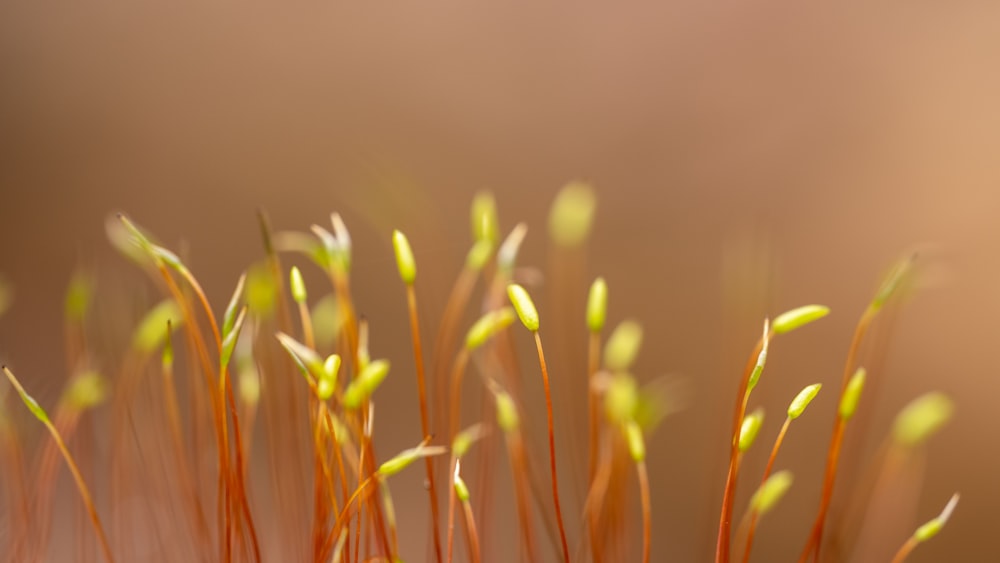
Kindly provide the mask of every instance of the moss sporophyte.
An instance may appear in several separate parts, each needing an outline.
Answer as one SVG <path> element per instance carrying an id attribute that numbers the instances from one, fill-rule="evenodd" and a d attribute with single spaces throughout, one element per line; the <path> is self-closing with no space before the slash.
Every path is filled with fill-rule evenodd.
<path id="1" fill-rule="evenodd" d="M 579 314 L 541 316 L 533 296 L 543 295 L 536 276 L 524 275 L 517 262 L 521 246 L 533 243 L 523 222 L 504 232 L 494 196 L 481 192 L 471 203 L 469 251 L 454 258 L 458 274 L 428 341 L 419 305 L 425 283 L 416 266 L 425 242 L 391 230 L 384 248 L 356 248 L 344 218 L 337 213 L 303 231 L 273 231 L 265 215 L 259 215 L 264 257 L 236 278 L 224 303 L 212 303 L 186 260 L 124 214 L 107 222 L 113 246 L 148 276 L 162 295 L 131 322 L 131 334 L 116 365 L 103 361 L 88 330 L 101 293 L 93 275 L 78 271 L 69 283 L 64 303 L 67 375 L 64 394 L 49 412 L 25 388 L 42 387 L 28 367 L 5 368 L 1 400 L 17 396 L 47 433 L 21 431 L 28 419 L 0 409 L 0 458 L 4 469 L 8 556 L 11 561 L 42 561 L 50 554 L 59 469 L 66 467 L 80 496 L 72 506 L 93 531 L 75 536 L 80 557 L 98 553 L 106 561 L 139 561 L 154 543 L 165 560 L 346 562 L 419 560 L 648 561 L 675 560 L 670 532 L 653 534 L 657 516 L 673 510 L 659 463 L 685 463 L 691 454 L 666 455 L 656 427 L 678 402 L 647 381 L 639 357 L 646 334 L 640 321 L 627 317 L 607 332 L 612 289 L 604 276 L 572 292 L 559 284 L 587 283 L 565 277 L 570 267 L 546 278 L 557 294 L 581 298 L 568 304 Z M 909 256 L 893 267 L 859 317 L 840 378 L 792 390 L 776 360 L 801 332 L 831 313 L 825 305 L 805 305 L 766 319 L 737 382 L 727 437 L 711 451 L 729 454 L 716 535 L 715 562 L 749 561 L 756 536 L 782 532 L 758 527 L 788 505 L 788 494 L 809 495 L 803 481 L 820 485 L 812 527 L 801 541 L 801 561 L 819 561 L 832 549 L 825 531 L 836 533 L 839 551 L 854 537 L 826 518 L 833 498 L 880 492 L 834 489 L 846 436 L 865 424 L 866 392 L 883 374 L 860 366 L 868 330 L 912 283 L 915 256 Z M 384 280 L 354 279 L 353 265 L 374 252 L 393 253 L 399 280 L 397 303 L 408 317 L 411 354 L 388 353 L 351 287 Z M 894 476 L 949 421 L 955 406 L 945 394 L 931 391 L 907 404 L 888 431 L 884 456 L 871 461 L 881 475 Z M 547 223 L 554 265 L 580 257 L 596 224 L 597 197 L 590 185 L 574 181 L 556 195 Z M 821 475 L 796 475 L 775 467 L 785 438 L 814 401 L 833 412 L 833 428 Z M 580 374 L 561 373 L 548 364 L 542 336 L 574 325 L 586 349 L 555 352 L 579 355 Z M 378 411 L 387 383 L 411 378 L 420 425 Z M 585 440 L 569 441 L 572 405 L 559 397 L 567 381 L 587 387 Z M 939 515 L 916 529 L 896 552 L 896 563 L 941 531 L 958 504 L 956 494 Z M 397 506 L 391 490 L 414 465 L 422 466 L 424 487 Z M 763 386 L 791 398 L 783 417 L 767 417 L 755 400 Z M 401 553 L 400 527 L 426 534 L 426 548 Z M 515 348 L 531 338 L 538 367 L 525 370 Z M 414 446 L 387 458 L 384 435 L 396 433 Z M 495 541 L 502 526 L 516 526 L 516 550 Z M 0 316 L 14 303 L 15 291 L 0 279 Z M 515 512 L 497 511 L 498 499 L 510 492 Z M 545 425 L 539 424 L 541 398 L 528 394 L 539 387 L 544 394 Z M 94 438 L 95 420 L 107 420 L 108 435 Z M 737 495 L 739 483 L 755 485 L 751 497 Z M 475 296 L 485 305 L 473 318 Z M 763 464 L 763 473 L 739 476 Z M 220 323 L 214 305 L 225 305 Z"/>

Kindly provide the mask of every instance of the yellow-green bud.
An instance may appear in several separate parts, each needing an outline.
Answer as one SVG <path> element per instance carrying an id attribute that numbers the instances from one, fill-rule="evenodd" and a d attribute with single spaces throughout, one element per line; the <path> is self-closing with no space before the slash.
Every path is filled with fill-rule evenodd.
<path id="1" fill-rule="evenodd" d="M 322 378 L 317 382 L 316 389 L 317 396 L 321 401 L 325 401 L 334 395 L 336 385 L 335 380 L 327 378 Z"/>
<path id="2" fill-rule="evenodd" d="M 108 392 L 107 381 L 99 374 L 89 370 L 72 378 L 65 395 L 66 402 L 74 408 L 81 411 L 89 409 L 99 405 L 106 399 Z"/>
<path id="3" fill-rule="evenodd" d="M 958 493 L 955 493 L 940 514 L 935 518 L 919 527 L 914 534 L 913 538 L 919 542 L 925 542 L 938 534 L 950 518 L 956 507 L 959 499 Z"/>
<path id="4" fill-rule="evenodd" d="M 276 336 L 280 343 L 285 349 L 295 362 L 305 369 L 308 375 L 317 380 L 323 377 L 324 370 L 323 361 L 317 353 L 313 350 L 284 333 L 278 332 Z"/>
<path id="5" fill-rule="evenodd" d="M 605 408 L 608 419 L 613 423 L 622 423 L 633 419 L 639 402 L 638 386 L 634 378 L 626 373 L 619 373 L 609 378 L 607 388 L 605 392 Z"/>
<path id="6" fill-rule="evenodd" d="M 604 327 L 606 316 L 608 293 L 607 285 L 603 277 L 598 277 L 592 284 L 589 292 L 586 313 L 586 319 L 589 330 L 594 333 L 600 332 Z"/>
<path id="7" fill-rule="evenodd" d="M 277 302 L 278 288 L 277 282 L 270 269 L 261 264 L 257 264 L 250 268 L 247 273 L 245 293 L 247 305 L 256 317 L 267 318 L 273 313 Z"/>
<path id="8" fill-rule="evenodd" d="M 741 426 L 738 443 L 738 448 L 740 452 L 746 452 L 753 444 L 758 434 L 763 422 L 764 416 L 764 412 L 762 408 L 758 408 L 750 414 L 745 417 Z"/>
<path id="9" fill-rule="evenodd" d="M 410 245 L 405 235 L 400 230 L 394 230 L 392 239 L 398 270 L 401 278 L 404 283 L 408 285 L 413 284 L 416 276 L 416 265 L 414 256 Z"/>
<path id="10" fill-rule="evenodd" d="M 528 292 L 521 286 L 517 284 L 510 284 L 508 287 L 508 295 L 523 325 L 530 331 L 535 332 L 539 330 L 540 321 L 537 310 Z"/>
<path id="11" fill-rule="evenodd" d="M 495 244 L 499 239 L 499 223 L 495 199 L 490 192 L 480 192 L 474 197 L 471 207 L 471 228 L 474 241 L 485 241 Z"/>
<path id="12" fill-rule="evenodd" d="M 823 385 L 817 383 L 805 387 L 799 392 L 789 405 L 787 413 L 789 419 L 795 419 L 799 417 L 810 403 L 817 395 Z"/>
<path id="13" fill-rule="evenodd" d="M 641 325 L 631 320 L 626 320 L 617 325 L 609 337 L 604 350 L 604 364 L 610 371 L 615 372 L 628 370 L 634 362 L 641 346 L 643 333 Z"/>
<path id="14" fill-rule="evenodd" d="M 460 458 L 464 457 L 474 443 L 483 435 L 482 426 L 478 423 L 456 434 L 453 440 L 451 450 L 455 458 Z"/>
<path id="15" fill-rule="evenodd" d="M 784 495 L 793 483 L 793 476 L 791 472 L 787 470 L 783 470 L 773 474 L 760 486 L 751 499 L 750 503 L 751 511 L 755 512 L 759 515 L 763 515 L 769 512 Z"/>
<path id="16" fill-rule="evenodd" d="M 463 503 L 469 501 L 470 497 L 469 489 L 460 475 L 456 474 L 454 477 L 454 486 L 457 498 Z"/>
<path id="17" fill-rule="evenodd" d="M 336 382 L 342 362 L 342 360 L 340 356 L 336 354 L 331 354 L 325 359 L 323 373 L 324 377 L 321 379 L 328 379 L 334 382 Z"/>
<path id="18" fill-rule="evenodd" d="M 517 429 L 519 424 L 519 415 L 516 405 L 510 395 L 505 392 L 499 392 L 496 396 L 496 406 L 498 426 L 505 432 L 509 432 Z"/>
<path id="19" fill-rule="evenodd" d="M 351 409 L 358 408 L 362 402 L 369 398 L 386 377 L 388 375 L 390 364 L 387 360 L 376 360 L 369 363 L 358 376 L 357 378 L 350 383 L 344 393 L 343 402 L 345 407 Z"/>
<path id="20" fill-rule="evenodd" d="M 486 264 L 493 253 L 494 244 L 491 240 L 483 239 L 475 242 L 469 251 L 466 258 L 465 267 L 470 270 L 477 272 L 481 270 Z"/>
<path id="21" fill-rule="evenodd" d="M 866 376 L 866 371 L 863 367 L 859 367 L 849 381 L 841 398 L 839 409 L 839 414 L 842 419 L 847 420 L 853 416 L 857 408 L 865 382 Z"/>
<path id="22" fill-rule="evenodd" d="M 766 363 L 768 351 L 766 346 L 759 354 L 755 365 L 748 380 L 747 391 L 747 396 L 755 388 L 759 381 Z"/>
<path id="23" fill-rule="evenodd" d="M 173 329 L 178 328 L 184 320 L 179 306 L 171 299 L 167 299 L 157 305 L 144 316 L 133 335 L 133 345 L 137 350 L 147 353 L 152 352 L 161 345 L 166 333 L 164 329 L 169 321 Z"/>
<path id="24" fill-rule="evenodd" d="M 596 197 L 593 189 L 588 185 L 581 182 L 572 182 L 563 187 L 557 195 L 553 203 L 549 217 L 549 233 L 553 241 L 562 246 L 575 246 L 584 242 L 589 234 L 591 228 L 596 207 Z"/>
<path id="25" fill-rule="evenodd" d="M 777 334 L 783 334 L 822 318 L 829 314 L 830 308 L 820 305 L 807 305 L 786 312 L 775 318 L 772 324 L 772 329 Z"/>
<path id="26" fill-rule="evenodd" d="M 944 394 L 937 392 L 932 392 L 919 397 L 908 404 L 896 417 L 893 429 L 893 435 L 896 442 L 904 446 L 913 447 L 922 443 L 942 427 L 950 419 L 954 409 L 952 401 Z"/>
<path id="27" fill-rule="evenodd" d="M 489 312 L 484 315 L 472 326 L 467 334 L 465 345 L 468 350 L 473 350 L 481 346 L 498 333 L 512 324 L 515 318 L 515 313 L 513 309 L 509 307 L 503 307 L 503 308 Z"/>
<path id="28" fill-rule="evenodd" d="M 292 266 L 290 273 L 290 288 L 293 299 L 295 302 L 301 304 L 307 302 L 307 293 L 303 277 L 298 267 Z"/>
<path id="29" fill-rule="evenodd" d="M 261 386 L 259 374 L 250 362 L 245 368 L 238 370 L 238 390 L 243 403 L 249 405 L 254 405 L 258 404 L 261 392 Z"/>
<path id="30" fill-rule="evenodd" d="M 627 444 L 631 458 L 637 463 L 645 460 L 646 453 L 644 439 L 642 431 L 637 423 L 633 421 L 627 421 L 623 427 Z"/>
<path id="31" fill-rule="evenodd" d="M 414 448 L 407 449 L 381 464 L 376 472 L 382 477 L 388 477 L 397 474 L 418 459 L 442 454 L 446 451 L 444 447 L 440 446 L 425 446 L 421 445 Z"/>
<path id="32" fill-rule="evenodd" d="M 32 414 L 40 421 L 46 424 L 50 424 L 50 420 L 46 412 L 37 402 L 34 398 L 27 394 L 14 375 L 5 365 L 1 368 L 17 391 L 21 399 Z"/>
<path id="33" fill-rule="evenodd" d="M 94 287 L 93 278 L 80 272 L 76 272 L 73 276 L 68 287 L 65 300 L 65 313 L 68 320 L 73 321 L 80 321 L 85 317 L 92 299 Z M 0 314 L 4 306 L 0 303 Z M 0 302 L 4 300 L 0 295 Z M 2 293 L 2 288 L 0 288 L 0 293 Z"/>

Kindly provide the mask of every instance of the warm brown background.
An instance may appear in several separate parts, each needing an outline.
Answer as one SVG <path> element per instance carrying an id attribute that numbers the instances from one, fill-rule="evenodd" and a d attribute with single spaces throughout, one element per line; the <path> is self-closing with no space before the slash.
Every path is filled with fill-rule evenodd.
<path id="1" fill-rule="evenodd" d="M 928 288 L 901 312 L 886 368 L 869 442 L 878 442 L 897 407 L 924 390 L 938 388 L 953 394 L 960 408 L 952 425 L 928 447 L 927 479 L 916 518 L 930 518 L 956 488 L 964 495 L 953 523 L 912 561 L 990 561 L 1000 557 L 995 528 L 1000 507 L 998 344 L 1000 175 L 1000 3 L 918 2 L 816 9 L 784 1 L 708 7 L 696 1 L 627 6 L 585 2 L 572 8 L 523 3 L 397 3 L 390 7 L 266 7 L 262 4 L 85 2 L 70 7 L 14 0 L 0 6 L 0 271 L 16 286 L 16 306 L 0 323 L 0 353 L 47 402 L 56 397 L 62 362 L 49 343 L 58 327 L 63 287 L 76 262 L 100 267 L 102 281 L 137 279 L 104 241 L 103 220 L 113 210 L 126 210 L 166 241 L 190 243 L 195 271 L 220 307 L 242 267 L 260 254 L 253 210 L 264 207 L 277 227 L 304 229 L 341 209 L 356 238 L 360 303 L 374 322 L 374 346 L 401 366 L 382 396 L 399 408 L 381 408 L 387 452 L 413 442 L 416 417 L 402 295 L 393 271 L 387 235 L 393 226 L 406 230 L 417 250 L 429 327 L 469 240 L 466 207 L 474 191 L 487 186 L 497 192 L 505 229 L 521 218 L 531 225 L 525 263 L 546 265 L 545 212 L 559 185 L 578 176 L 594 182 L 601 197 L 588 271 L 608 276 L 614 320 L 637 314 L 647 327 L 647 345 L 637 370 L 644 379 L 666 372 L 682 374 L 692 382 L 693 405 L 651 437 L 656 560 L 694 561 L 707 557 L 722 481 L 717 421 L 729 410 L 735 377 L 761 316 L 814 300 L 832 306 L 832 318 L 777 345 L 760 398 L 772 411 L 764 436 L 777 431 L 778 414 L 799 386 L 819 380 L 835 387 L 851 328 L 885 266 L 914 243 L 931 245 Z M 789 561 L 800 549 L 818 494 L 818 479 L 834 401 L 830 392 L 793 428 L 782 462 L 800 474 L 792 495 L 763 526 L 757 549 L 758 561 Z M 773 279 L 768 298 L 740 314 L 724 305 L 724 256 L 734 248 L 761 248 L 762 279 Z M 397 504 L 423 507 L 415 479 L 396 487 Z M 404 545 L 421 545 L 423 525 L 406 528 Z"/>

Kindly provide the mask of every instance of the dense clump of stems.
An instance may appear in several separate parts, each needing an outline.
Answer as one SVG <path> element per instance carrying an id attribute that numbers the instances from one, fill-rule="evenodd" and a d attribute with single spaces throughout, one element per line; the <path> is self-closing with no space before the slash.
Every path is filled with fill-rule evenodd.
<path id="1" fill-rule="evenodd" d="M 123 215 L 113 221 L 112 241 L 147 272 L 166 298 L 137 325 L 111 393 L 110 538 L 105 532 L 84 474 L 95 447 L 76 426 L 104 400 L 104 379 L 96 373 L 83 320 L 94 294 L 92 278 L 75 276 L 67 295 L 65 337 L 67 388 L 52 420 L 5 367 L 4 374 L 51 436 L 40 450 L 34 480 L 26 476 L 18 434 L 0 422 L 13 542 L 10 557 L 44 559 L 60 454 L 79 489 L 78 519 L 86 512 L 105 560 L 136 558 L 143 539 L 167 557 L 222 561 L 260 561 L 268 546 L 260 546 L 251 499 L 253 430 L 258 408 L 264 412 L 280 551 L 284 556 L 321 563 L 399 560 L 401 529 L 426 520 L 409 508 L 396 512 L 389 478 L 416 462 L 423 463 L 431 523 L 427 551 L 439 562 L 452 563 L 463 540 L 472 563 L 487 558 L 495 525 L 493 474 L 503 441 L 511 474 L 521 556 L 530 561 L 553 559 L 541 553 L 540 530 L 563 562 L 572 560 L 564 516 L 580 527 L 572 559 L 625 560 L 633 554 L 645 563 L 670 556 L 653 538 L 655 471 L 647 462 L 647 448 L 656 451 L 651 432 L 668 411 L 655 389 L 632 371 L 644 335 L 640 322 L 622 320 L 601 346 L 609 292 L 603 278 L 595 279 L 586 302 L 586 348 L 569 344 L 583 304 L 577 285 L 583 274 L 583 245 L 591 229 L 596 200 L 588 185 L 573 182 L 555 199 L 549 226 L 554 251 L 573 260 L 554 261 L 552 310 L 557 311 L 555 351 L 546 358 L 537 310 L 524 286 L 537 287 L 538 272 L 514 265 L 528 228 L 519 223 L 501 244 L 493 196 L 479 195 L 472 208 L 473 243 L 436 328 L 429 371 L 425 369 L 425 350 L 416 289 L 416 263 L 407 238 L 397 230 L 391 235 L 398 273 L 404 283 L 420 420 L 420 443 L 387 460 L 379 455 L 382 431 L 375 433 L 375 406 L 394 357 L 373 357 L 364 307 L 351 292 L 352 240 L 340 215 L 332 214 L 329 226 L 312 225 L 310 233 L 273 233 L 261 214 L 265 259 L 242 273 L 222 315 L 217 317 L 204 289 L 184 261 Z M 716 545 L 716 563 L 748 562 L 759 521 L 791 487 L 791 473 L 772 470 L 791 424 L 817 394 L 820 384 L 810 385 L 794 398 L 771 448 L 760 481 L 735 534 L 732 529 L 740 473 L 763 424 L 763 407 L 749 404 L 764 369 L 773 339 L 826 316 L 828 308 L 809 304 L 767 320 L 738 381 Z M 868 372 L 858 366 L 864 338 L 882 308 L 908 278 L 912 257 L 889 275 L 857 323 L 847 355 L 816 517 L 800 561 L 819 559 L 847 424 L 857 410 Z M 932 392 L 911 403 L 896 420 L 887 460 L 875 489 L 915 456 L 908 455 L 948 420 L 953 408 L 946 396 Z M 509 326 L 518 318 L 531 335 L 545 398 L 547 461 L 534 450 L 533 433 L 541 436 Z M 310 309 L 303 273 L 297 266 L 284 271 L 278 254 L 291 252 L 306 258 L 329 279 L 328 293 Z M 482 408 L 471 426 L 460 432 L 465 372 L 476 372 Z M 939 516 L 918 529 L 896 553 L 896 563 L 941 529 L 954 508 L 956 496 Z M 585 495 L 579 514 L 564 511 L 556 466 L 572 458 L 571 490 Z M 583 379 L 587 394 L 556 418 L 551 383 L 568 396 Z M 481 276 L 484 281 L 479 316 L 460 343 L 458 336 Z M 170 543 L 152 506 L 161 501 L 176 518 L 168 532 L 186 534 L 185 542 Z M 447 528 L 442 535 L 437 485 L 447 483 Z M 136 517 L 117 508 L 135 494 L 146 513 Z M 556 429 L 567 431 L 564 458 L 557 457 Z M 142 525 L 149 525 L 150 538 L 128 541 Z M 77 540 L 77 552 L 82 558 L 95 544 Z M 579 482 L 584 472 L 582 442 L 587 444 L 585 488 Z M 745 540 L 742 553 L 732 547 L 734 538 Z M 175 365 L 175 348 L 182 349 L 183 361 Z M 472 467 L 466 483 L 461 467 Z M 587 425 L 578 424 L 586 406 Z M 638 498 L 638 519 L 630 515 Z"/>

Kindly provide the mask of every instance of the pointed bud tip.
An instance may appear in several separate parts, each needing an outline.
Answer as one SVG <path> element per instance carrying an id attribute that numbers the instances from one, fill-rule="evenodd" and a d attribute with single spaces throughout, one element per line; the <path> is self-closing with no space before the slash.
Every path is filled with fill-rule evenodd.
<path id="1" fill-rule="evenodd" d="M 408 285 L 413 284 L 416 276 L 416 264 L 412 249 L 406 236 L 400 230 L 394 230 L 392 238 L 398 271 L 403 282 Z"/>
<path id="2" fill-rule="evenodd" d="M 830 311 L 828 307 L 821 305 L 806 305 L 786 312 L 776 317 L 771 325 L 773 331 L 777 334 L 784 334 L 820 319 L 828 315 Z"/>
<path id="3" fill-rule="evenodd" d="M 507 289 L 509 298 L 519 318 L 524 326 L 531 332 L 536 332 L 539 330 L 540 322 L 539 316 L 536 308 L 528 292 L 521 286 L 517 284 L 510 284 Z"/>
<path id="4" fill-rule="evenodd" d="M 587 326 L 591 332 L 595 333 L 600 332 L 603 328 L 606 320 L 606 316 L 608 293 L 607 285 L 603 277 L 597 277 L 591 285 L 588 297 L 586 315 Z"/>

